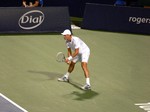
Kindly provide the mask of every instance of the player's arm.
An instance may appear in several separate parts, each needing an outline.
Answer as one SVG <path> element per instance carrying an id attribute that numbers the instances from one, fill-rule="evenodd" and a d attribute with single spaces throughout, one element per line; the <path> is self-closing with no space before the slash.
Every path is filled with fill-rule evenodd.
<path id="1" fill-rule="evenodd" d="M 79 48 L 75 49 L 75 52 L 73 53 L 72 58 L 73 58 L 78 55 L 79 51 Z"/>
<path id="2" fill-rule="evenodd" d="M 74 53 L 71 55 L 72 54 L 68 55 L 68 58 L 66 60 L 67 63 L 72 60 L 75 56 L 77 56 L 79 52 L 79 48 L 76 48 Z M 69 49 L 68 48 L 68 50 L 69 50 Z"/>
<path id="3" fill-rule="evenodd" d="M 71 48 L 68 48 L 68 57 L 71 56 L 72 56 Z"/>
<path id="4" fill-rule="evenodd" d="M 68 58 L 67 57 L 65 62 L 68 64 L 70 64 L 70 60 L 68 60 L 69 57 L 72 57 L 72 53 L 71 48 L 68 47 L 68 51 L 67 55 L 68 53 Z"/>
<path id="5" fill-rule="evenodd" d="M 79 39 L 76 39 L 74 42 L 75 47 L 74 45 L 75 49 L 74 53 L 73 53 L 71 58 L 73 58 L 79 54 L 79 52 L 80 44 Z"/>

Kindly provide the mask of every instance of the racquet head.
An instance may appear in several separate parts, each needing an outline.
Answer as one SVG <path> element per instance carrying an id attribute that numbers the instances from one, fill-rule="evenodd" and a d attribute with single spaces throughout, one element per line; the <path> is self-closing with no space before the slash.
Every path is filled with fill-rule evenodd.
<path id="1" fill-rule="evenodd" d="M 60 52 L 58 52 L 56 56 L 56 61 L 59 62 L 65 62 L 66 58 L 65 60 L 65 56 L 64 53 Z"/>

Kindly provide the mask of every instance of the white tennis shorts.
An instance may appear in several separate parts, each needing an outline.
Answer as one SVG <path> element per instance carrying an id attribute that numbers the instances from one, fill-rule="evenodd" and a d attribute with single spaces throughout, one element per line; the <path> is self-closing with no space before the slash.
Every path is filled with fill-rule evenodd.
<path id="1" fill-rule="evenodd" d="M 75 63 L 79 61 L 80 62 L 84 62 L 88 63 L 88 62 L 90 55 L 90 51 L 89 50 L 81 54 L 79 54 L 75 57 L 74 57 L 72 61 Z"/>

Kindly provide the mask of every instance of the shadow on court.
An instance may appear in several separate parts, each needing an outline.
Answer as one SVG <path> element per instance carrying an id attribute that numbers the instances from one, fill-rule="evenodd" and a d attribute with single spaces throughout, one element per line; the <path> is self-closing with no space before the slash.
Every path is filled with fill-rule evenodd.
<path id="1" fill-rule="evenodd" d="M 78 92 L 80 91 L 74 91 L 70 94 L 77 96 L 75 97 L 78 97 L 73 100 L 83 101 L 89 99 L 91 99 L 99 95 L 100 94 L 92 90 L 87 90 L 89 91 Z"/>
<path id="2" fill-rule="evenodd" d="M 81 89 L 82 86 L 84 86 L 80 84 L 71 80 L 70 79 L 69 84 L 70 84 L 76 88 L 81 90 L 83 91 L 78 92 L 80 91 L 74 91 L 70 94 L 73 95 L 74 95 L 78 98 L 73 99 L 76 100 L 83 101 L 84 100 L 91 99 L 99 95 L 100 94 L 92 90 L 88 90 L 86 91 Z"/>
<path id="3" fill-rule="evenodd" d="M 68 84 L 69 84 L 80 90 L 81 91 L 74 91 L 69 95 L 75 95 L 76 97 L 76 98 L 72 100 L 84 101 L 83 100 L 91 99 L 99 95 L 100 94 L 92 90 L 88 90 L 86 91 L 81 89 L 82 86 L 84 86 L 80 84 L 76 82 L 75 82 L 70 79 Z M 33 71 L 31 70 L 27 72 L 30 72 L 28 73 L 41 74 L 46 76 L 50 79 L 48 80 L 54 80 L 59 77 L 62 77 L 64 75 L 60 73 L 49 72 L 43 71 Z"/>
<path id="4" fill-rule="evenodd" d="M 51 72 L 41 71 L 33 71 L 32 70 L 28 71 L 29 73 L 40 74 L 47 76 L 49 79 L 50 80 L 55 80 L 57 78 L 62 76 L 63 74 Z"/>

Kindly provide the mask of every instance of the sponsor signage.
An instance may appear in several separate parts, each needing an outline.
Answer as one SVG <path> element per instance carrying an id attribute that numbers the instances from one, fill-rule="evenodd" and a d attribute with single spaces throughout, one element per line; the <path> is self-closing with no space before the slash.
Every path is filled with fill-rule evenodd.
<path id="1" fill-rule="evenodd" d="M 35 28 L 42 24 L 42 22 L 43 22 L 45 18 L 44 17 L 44 13 L 42 11 L 36 10 L 32 10 L 26 13 L 22 16 L 21 17 L 18 22 L 18 24 L 20 27 L 21 28 L 26 30 L 30 30 Z"/>
<path id="2" fill-rule="evenodd" d="M 101 30 L 119 32 L 135 33 L 142 34 L 150 34 L 150 17 L 149 15 L 150 9 L 141 8 L 137 7 L 126 7 L 122 6 L 122 7 L 106 5 L 94 4 L 86 4 L 86 8 L 85 10 L 84 17 L 82 25 L 82 28 L 96 30 Z"/>
<path id="3" fill-rule="evenodd" d="M 0 8 L 0 16 L 1 14 L 0 23 L 0 33 L 36 33 L 43 32 L 61 32 L 65 29 L 71 29 L 70 19 L 68 9 L 67 7 L 46 7 L 28 8 L 21 7 L 17 8 L 16 7 L 14 8 Z"/>

